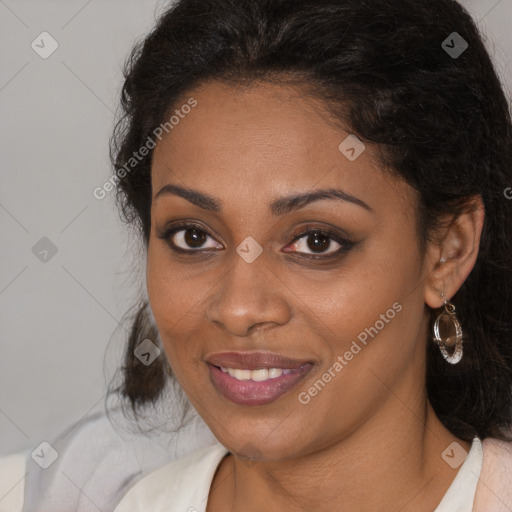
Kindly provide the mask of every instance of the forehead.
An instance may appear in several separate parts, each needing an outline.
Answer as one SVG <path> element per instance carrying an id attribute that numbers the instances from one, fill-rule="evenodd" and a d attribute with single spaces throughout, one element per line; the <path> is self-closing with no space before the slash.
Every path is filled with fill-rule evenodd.
<path id="1" fill-rule="evenodd" d="M 307 95 L 299 89 L 291 86 L 264 83 L 254 84 L 250 88 L 230 86 L 216 82 L 209 82 L 193 90 L 172 108 L 175 112 L 192 97 L 198 104 L 186 114 L 182 113 L 179 122 L 158 142 L 154 151 L 152 169 L 153 196 L 157 194 L 161 187 L 170 183 L 198 188 L 227 201 L 240 201 L 249 204 L 256 199 L 269 198 L 326 187 L 341 187 L 349 193 L 366 196 L 365 202 L 378 201 L 387 188 L 396 191 L 397 181 L 381 170 L 376 148 L 371 145 L 357 146 L 357 139 L 329 114 L 322 102 Z M 353 159 L 354 152 L 345 152 L 351 146 L 355 147 L 357 158 Z"/>

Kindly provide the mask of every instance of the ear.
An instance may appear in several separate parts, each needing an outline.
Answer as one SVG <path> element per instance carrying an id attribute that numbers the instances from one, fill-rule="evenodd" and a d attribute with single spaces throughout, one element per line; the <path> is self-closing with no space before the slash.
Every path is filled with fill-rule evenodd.
<path id="1" fill-rule="evenodd" d="M 478 255 L 481 235 L 485 218 L 484 206 L 480 195 L 474 197 L 467 203 L 467 208 L 462 214 L 451 221 L 448 226 L 443 228 L 436 242 L 429 242 L 427 248 L 427 273 L 424 300 L 427 305 L 434 309 L 439 308 L 444 304 L 442 293 L 447 301 L 456 294 L 474 267 Z"/>

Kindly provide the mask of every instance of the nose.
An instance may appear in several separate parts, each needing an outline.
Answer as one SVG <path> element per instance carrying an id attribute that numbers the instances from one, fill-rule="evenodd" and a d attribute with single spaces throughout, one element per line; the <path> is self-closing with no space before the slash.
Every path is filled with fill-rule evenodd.
<path id="1" fill-rule="evenodd" d="M 207 319 L 232 335 L 241 336 L 248 336 L 252 331 L 285 324 L 291 319 L 291 309 L 288 298 L 292 294 L 280 279 L 276 271 L 270 270 L 264 261 L 264 253 L 251 263 L 247 262 L 234 252 L 230 269 L 212 293 L 207 310 Z"/>

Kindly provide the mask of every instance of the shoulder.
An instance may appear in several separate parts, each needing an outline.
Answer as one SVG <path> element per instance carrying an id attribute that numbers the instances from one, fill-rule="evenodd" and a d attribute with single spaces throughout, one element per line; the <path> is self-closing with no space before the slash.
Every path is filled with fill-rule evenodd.
<path id="1" fill-rule="evenodd" d="M 510 459 L 512 456 L 512 442 L 508 442 L 493 438 L 487 438 L 482 441 L 482 445 L 489 455 L 492 454 L 493 457 L 498 457 L 506 459 Z"/>
<path id="2" fill-rule="evenodd" d="M 101 510 L 112 510 L 131 486 L 146 475 L 174 459 L 205 445 L 210 445 L 217 440 L 203 422 L 193 421 L 189 427 L 176 432 L 161 432 L 157 431 L 146 434 L 135 429 L 133 424 L 124 417 L 120 411 L 112 410 L 108 416 L 104 411 L 88 417 L 72 425 L 55 438 L 49 440 L 49 444 L 57 456 L 54 462 L 46 469 L 39 466 L 31 456 L 30 451 L 25 458 L 24 501 L 23 512 L 35 512 L 51 510 L 55 512 L 82 511 L 89 510 L 91 501 Z"/>
<path id="3" fill-rule="evenodd" d="M 201 449 L 180 459 L 176 459 L 149 474 L 136 483 L 126 494 L 113 512 L 137 512 L 141 510 L 152 510 L 152 512 L 162 512 L 170 510 L 205 510 L 207 500 L 211 483 L 216 470 L 223 457 L 230 452 L 222 444 L 217 442 L 213 445 Z"/>
<path id="4" fill-rule="evenodd" d="M 56 437 L 48 441 L 49 447 L 56 455 L 55 461 L 46 468 L 41 467 L 29 456 L 27 460 L 27 475 L 25 485 L 25 510 L 32 512 L 40 510 L 51 510 L 57 512 L 68 510 L 81 510 L 82 503 L 87 499 L 86 495 L 101 508 L 107 509 L 123 485 L 123 481 L 130 481 L 138 476 L 140 470 L 134 449 L 147 443 L 142 435 L 136 442 L 132 439 L 125 440 L 117 433 L 104 413 L 99 413 L 68 427 Z M 160 459 L 161 464 L 167 462 Z"/>
<path id="5" fill-rule="evenodd" d="M 24 487 L 23 482 L 26 471 L 26 464 L 27 452 L 20 452 L 0 457 L 0 512 L 21 512 L 23 505 L 23 497 Z"/>
<path id="6" fill-rule="evenodd" d="M 482 442 L 483 457 L 481 470 L 475 496 L 474 507 L 474 512 L 509 512 L 512 508 L 512 442 L 507 442 L 492 438 L 486 438 Z"/>

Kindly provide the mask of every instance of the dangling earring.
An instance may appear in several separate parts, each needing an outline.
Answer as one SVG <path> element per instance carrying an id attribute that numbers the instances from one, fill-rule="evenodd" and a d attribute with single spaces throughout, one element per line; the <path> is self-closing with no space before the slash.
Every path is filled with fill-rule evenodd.
<path id="1" fill-rule="evenodd" d="M 434 340 L 438 345 L 443 356 L 446 361 L 451 364 L 458 364 L 462 358 L 463 353 L 462 330 L 461 326 L 455 314 L 455 306 L 444 299 L 444 291 L 440 294 L 444 301 L 444 310 L 439 314 L 434 323 Z M 455 333 L 454 337 L 449 335 L 443 340 L 440 333 L 440 325 L 442 321 L 446 325 L 453 326 Z M 453 353 L 449 354 L 446 348 L 453 349 Z"/>

